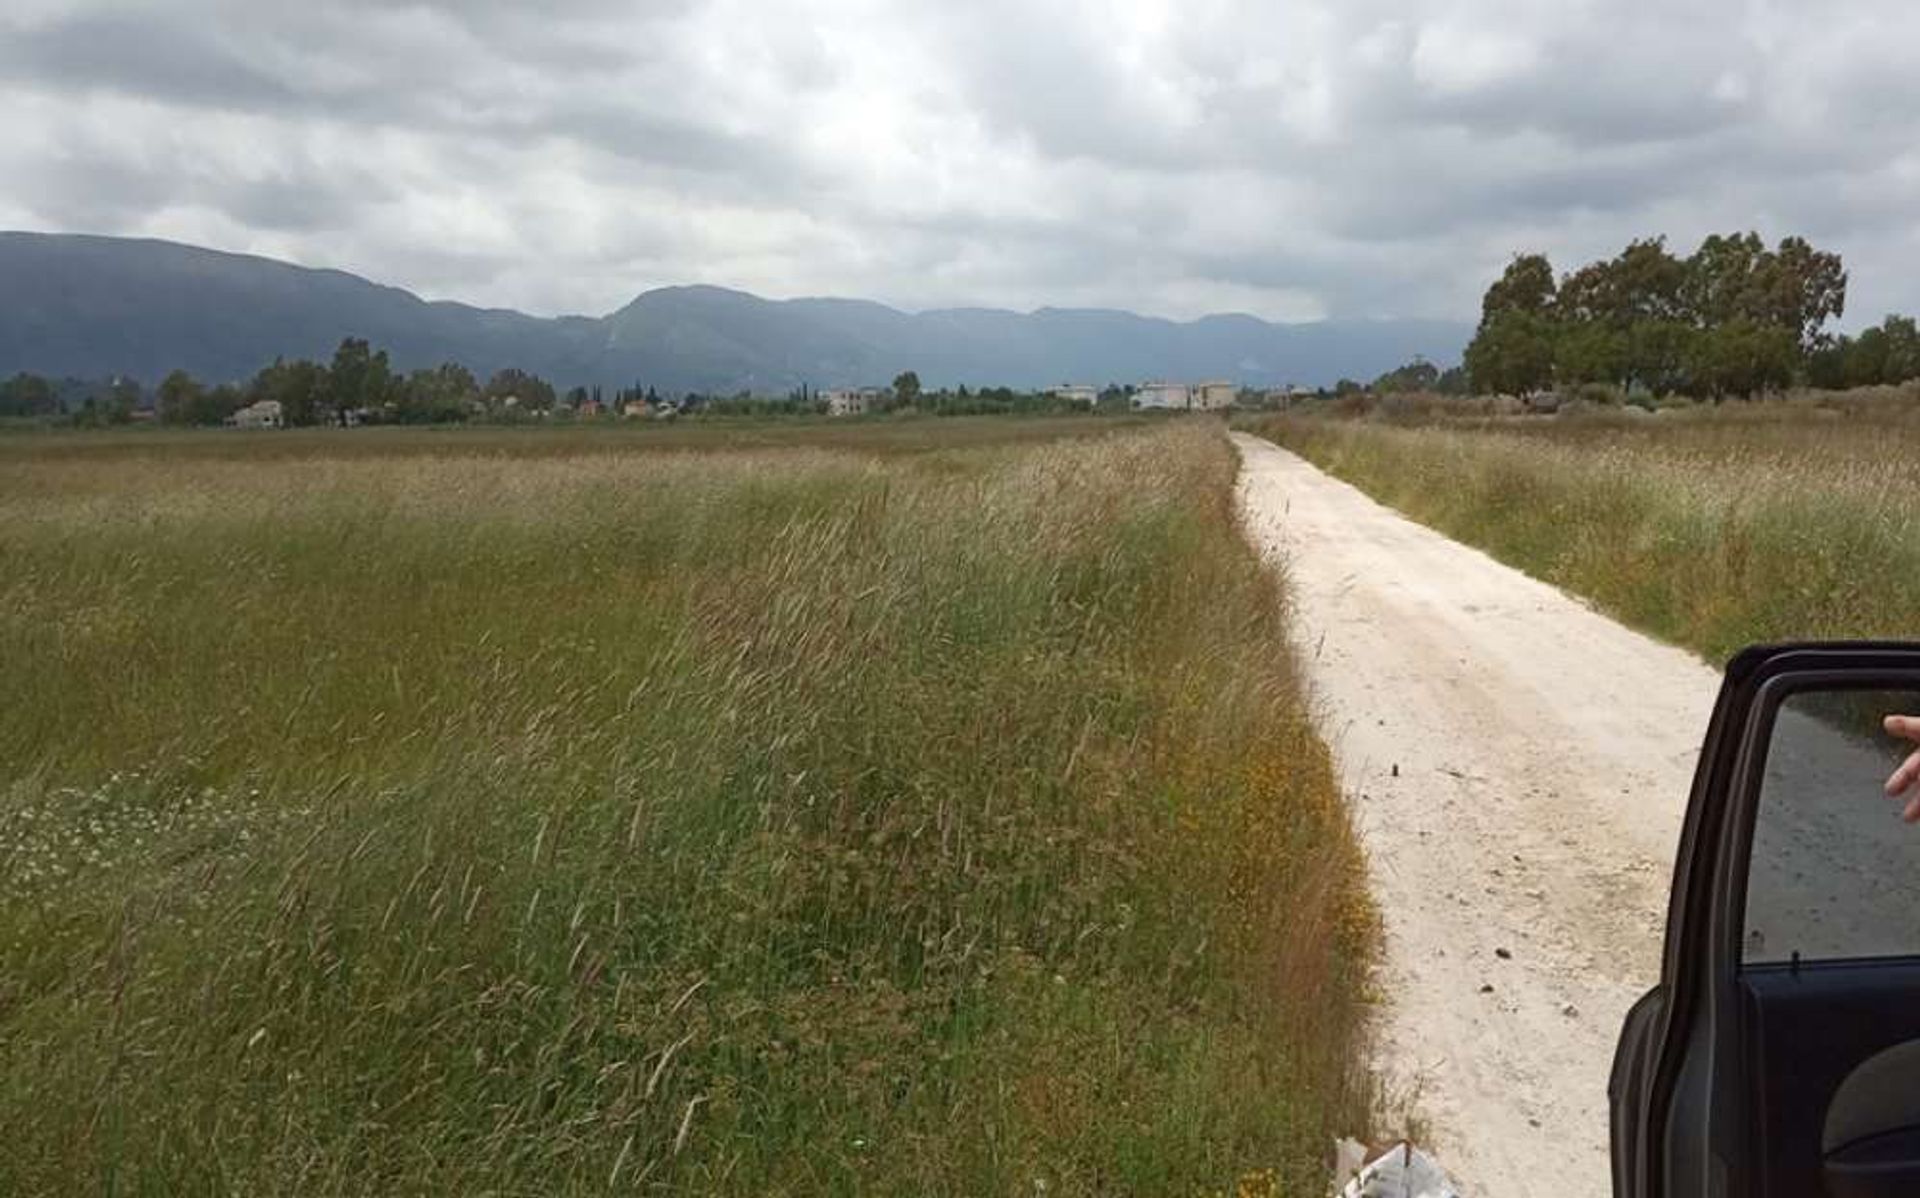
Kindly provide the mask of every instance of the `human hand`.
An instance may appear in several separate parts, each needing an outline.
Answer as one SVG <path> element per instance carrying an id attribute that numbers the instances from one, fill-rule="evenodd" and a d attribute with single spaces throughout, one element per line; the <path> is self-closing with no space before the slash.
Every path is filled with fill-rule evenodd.
<path id="1" fill-rule="evenodd" d="M 1885 791 L 1889 798 L 1907 800 L 1902 817 L 1908 823 L 1920 823 L 1920 749 L 1915 749 L 1886 781 Z M 1920 744 L 1920 717 L 1905 715 L 1887 715 L 1883 721 L 1884 730 L 1890 735 Z"/>

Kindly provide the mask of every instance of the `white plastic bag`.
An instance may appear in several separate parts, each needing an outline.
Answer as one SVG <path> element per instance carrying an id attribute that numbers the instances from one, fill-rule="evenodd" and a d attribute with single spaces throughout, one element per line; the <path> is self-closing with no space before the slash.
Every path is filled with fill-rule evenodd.
<path id="1" fill-rule="evenodd" d="M 1336 1147 L 1336 1178 L 1346 1178 L 1345 1185 L 1339 1192 L 1339 1198 L 1460 1198 L 1450 1179 L 1431 1157 L 1404 1140 L 1374 1154 L 1354 1140 L 1341 1140 Z"/>

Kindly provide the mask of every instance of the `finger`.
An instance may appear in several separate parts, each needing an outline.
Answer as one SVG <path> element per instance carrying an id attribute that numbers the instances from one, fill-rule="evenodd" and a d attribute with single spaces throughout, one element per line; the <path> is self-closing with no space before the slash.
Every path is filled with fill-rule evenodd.
<path id="1" fill-rule="evenodd" d="M 1887 734 L 1915 741 L 1920 741 L 1920 717 L 1906 715 L 1894 714 L 1883 718 L 1883 728 Z"/>
<path id="2" fill-rule="evenodd" d="M 1885 793 L 1890 797 L 1897 797 L 1907 792 L 1920 778 L 1920 751 L 1916 751 L 1907 757 L 1886 782 Z"/>
<path id="3" fill-rule="evenodd" d="M 1903 820 L 1909 824 L 1920 823 L 1920 795 L 1908 802 L 1903 812 Z"/>

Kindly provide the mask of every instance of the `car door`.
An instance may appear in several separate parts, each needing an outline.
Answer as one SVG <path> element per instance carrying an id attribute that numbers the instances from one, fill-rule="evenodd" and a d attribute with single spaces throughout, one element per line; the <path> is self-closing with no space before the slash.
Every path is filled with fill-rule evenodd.
<path id="1" fill-rule="evenodd" d="M 1629 1011 L 1610 1083 L 1614 1188 L 1617 1198 L 1879 1198 L 1920 1194 L 1920 827 L 1905 824 L 1882 784 L 1913 745 L 1888 738 L 1879 725 L 1886 713 L 1920 714 L 1920 644 L 1826 644 L 1749 648 L 1730 664 L 1703 743 L 1677 856 L 1660 984 Z"/>

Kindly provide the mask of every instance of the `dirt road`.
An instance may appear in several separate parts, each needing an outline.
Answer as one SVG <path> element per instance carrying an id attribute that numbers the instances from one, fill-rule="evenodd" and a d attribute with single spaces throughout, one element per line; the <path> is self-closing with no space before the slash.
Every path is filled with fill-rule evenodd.
<path id="1" fill-rule="evenodd" d="M 1388 933 L 1381 1066 L 1429 1125 L 1429 1139 L 1469 1198 L 1603 1198 L 1608 1192 L 1606 1086 L 1615 1037 L 1627 1006 L 1655 979 L 1673 848 L 1718 675 L 1691 655 L 1629 631 L 1570 597 L 1396 514 L 1267 442 L 1236 433 L 1243 464 L 1240 496 L 1249 534 L 1289 572 L 1297 643 L 1315 690 L 1323 727 L 1357 811 Z"/>

